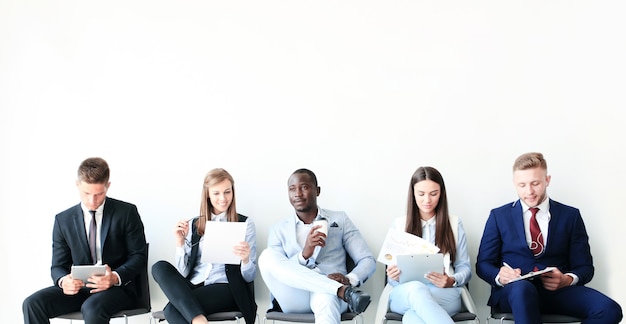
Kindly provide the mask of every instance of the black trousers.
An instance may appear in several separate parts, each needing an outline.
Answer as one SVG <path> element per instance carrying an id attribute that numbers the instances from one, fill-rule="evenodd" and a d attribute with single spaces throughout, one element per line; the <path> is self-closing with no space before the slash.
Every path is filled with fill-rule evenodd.
<path id="1" fill-rule="evenodd" d="M 200 314 L 209 315 L 218 312 L 239 310 L 227 284 L 215 284 L 204 286 L 203 284 L 193 285 L 190 281 L 183 277 L 173 265 L 166 261 L 159 261 L 152 266 L 152 275 L 169 301 L 164 310 L 164 314 L 168 323 L 175 324 L 184 324 L 191 323 L 192 319 Z"/>
<path id="2" fill-rule="evenodd" d="M 88 288 L 81 289 L 77 295 L 65 295 L 60 287 L 56 286 L 52 286 L 38 291 L 25 299 L 23 303 L 24 324 L 41 324 L 50 323 L 49 319 L 65 314 L 73 312 L 81 311 L 85 324 L 107 324 L 113 314 L 124 309 L 129 309 L 135 307 L 135 296 L 125 289 L 120 287 L 112 287 L 107 290 L 93 294 L 90 293 Z"/>

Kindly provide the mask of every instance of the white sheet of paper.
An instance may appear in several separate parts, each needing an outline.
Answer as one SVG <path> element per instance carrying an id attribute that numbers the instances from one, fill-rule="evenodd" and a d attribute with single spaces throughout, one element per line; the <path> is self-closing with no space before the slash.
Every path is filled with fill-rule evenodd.
<path id="1" fill-rule="evenodd" d="M 206 223 L 205 232 L 202 241 L 202 252 L 201 261 L 214 264 L 239 264 L 241 260 L 238 256 L 233 253 L 233 247 L 243 241 L 245 241 L 245 237 L 247 226 L 246 222 L 224 222 L 210 221 Z"/>
<path id="2" fill-rule="evenodd" d="M 418 236 L 398 230 L 390 229 L 387 234 L 380 251 L 377 260 L 378 261 L 384 264 L 389 265 L 397 264 L 397 255 L 433 254 L 438 253 L 440 249 L 436 246 Z"/>
<path id="3" fill-rule="evenodd" d="M 555 267 L 547 267 L 545 269 L 533 272 L 533 271 L 509 281 L 509 283 L 534 277 L 553 270 L 557 268 Z"/>

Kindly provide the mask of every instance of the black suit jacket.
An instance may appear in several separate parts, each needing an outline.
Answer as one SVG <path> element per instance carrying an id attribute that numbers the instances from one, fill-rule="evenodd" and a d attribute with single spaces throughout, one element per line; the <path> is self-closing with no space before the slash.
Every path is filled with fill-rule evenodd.
<path id="1" fill-rule="evenodd" d="M 104 204 L 102 223 L 100 231 L 101 237 L 101 243 L 102 263 L 108 265 L 119 274 L 121 281 L 121 286 L 136 293 L 135 281 L 139 274 L 147 268 L 147 252 L 144 227 L 136 206 L 129 203 L 107 197 Z M 58 285 L 59 279 L 70 273 L 72 265 L 83 265 L 92 263 L 85 226 L 83 212 L 79 204 L 56 215 L 53 231 L 53 248 L 51 274 L 54 285 Z"/>

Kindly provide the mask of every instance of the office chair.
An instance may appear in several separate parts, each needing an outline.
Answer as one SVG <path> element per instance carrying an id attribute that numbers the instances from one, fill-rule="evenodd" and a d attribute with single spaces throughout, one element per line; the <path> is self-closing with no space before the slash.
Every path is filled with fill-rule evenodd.
<path id="1" fill-rule="evenodd" d="M 149 284 L 147 264 L 145 270 L 141 272 L 138 278 L 137 284 L 139 293 L 138 297 L 139 301 L 139 307 L 133 309 L 123 310 L 118 312 L 114 314 L 111 318 L 124 318 L 126 324 L 128 324 L 128 318 L 132 316 L 150 313 L 151 309 Z M 81 311 L 64 314 L 56 317 L 56 318 L 61 319 L 66 319 L 70 320 L 70 324 L 74 320 L 84 320 Z M 146 244 L 146 255 L 148 252 L 149 244 Z"/>
<path id="2" fill-rule="evenodd" d="M 388 282 L 386 272 L 385 270 L 384 279 L 385 286 L 380 296 L 375 321 L 375 323 L 380 323 L 384 324 L 388 321 L 402 321 L 403 315 L 389 310 L 389 297 L 393 287 Z M 454 322 L 474 321 L 475 323 L 480 324 L 480 321 L 477 315 L 477 309 L 468 289 L 468 285 L 462 286 L 461 294 L 463 310 L 451 317 Z M 386 271 L 387 266 L 385 266 Z"/>
<path id="3" fill-rule="evenodd" d="M 241 324 L 241 320 L 243 320 L 243 313 L 236 311 L 230 311 L 228 312 L 220 312 L 209 315 L 207 318 L 209 322 L 218 321 L 237 321 L 238 324 Z M 154 323 L 155 324 L 166 320 L 164 313 L 161 309 L 160 311 L 155 311 L 151 313 L 150 323 Z"/>
<path id="4" fill-rule="evenodd" d="M 544 323 L 581 323 L 582 319 L 570 316 L 557 314 L 541 314 L 541 321 Z M 486 320 L 488 324 L 490 319 L 499 320 L 501 324 L 505 321 L 514 321 L 514 317 L 512 313 L 503 312 L 496 306 L 491 306 L 491 313 Z"/>
<path id="5" fill-rule="evenodd" d="M 244 323 L 241 321 L 245 321 L 243 313 L 239 311 L 228 311 L 224 312 L 219 312 L 211 314 L 206 317 L 209 322 L 218 321 L 235 321 L 239 324 Z M 163 310 L 151 312 L 150 324 L 156 324 L 166 320 Z M 249 283 L 248 284 L 254 296 L 254 281 Z M 258 313 L 256 316 L 258 322 Z"/>
<path id="6" fill-rule="evenodd" d="M 389 296 L 393 287 L 387 283 L 379 299 L 377 314 L 375 323 L 380 323 L 384 324 L 388 321 L 402 321 L 403 315 L 401 314 L 395 313 L 389 310 Z M 465 309 L 451 317 L 454 322 L 459 322 L 472 321 L 478 324 L 481 323 L 477 315 L 477 310 L 469 291 L 466 286 L 463 286 L 461 292 L 462 303 Z"/>
<path id="7" fill-rule="evenodd" d="M 278 321 L 300 323 L 315 323 L 315 318 L 313 313 L 284 313 L 279 310 L 275 310 L 275 306 L 274 308 L 268 310 L 265 315 L 263 320 L 263 324 L 265 324 L 269 320 L 273 322 Z M 360 318 L 362 324 L 363 322 L 362 312 L 361 314 L 354 313 L 348 311 L 341 314 L 341 321 L 353 321 L 354 324 L 358 324 Z M 350 256 L 346 254 L 346 268 L 349 273 L 355 266 L 354 262 Z"/>

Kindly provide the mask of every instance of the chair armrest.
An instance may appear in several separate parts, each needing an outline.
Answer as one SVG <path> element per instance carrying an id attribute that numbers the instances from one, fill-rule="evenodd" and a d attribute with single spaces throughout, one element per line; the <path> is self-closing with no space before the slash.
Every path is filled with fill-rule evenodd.
<path id="1" fill-rule="evenodd" d="M 390 294 L 393 288 L 390 284 L 387 283 L 384 288 L 379 297 L 377 309 L 375 317 L 375 322 L 373 323 L 382 323 L 382 321 L 388 311 L 389 299 Z"/>
<path id="2" fill-rule="evenodd" d="M 478 314 L 477 309 L 467 287 L 463 285 L 461 292 L 462 303 L 468 311 L 476 315 Z"/>

